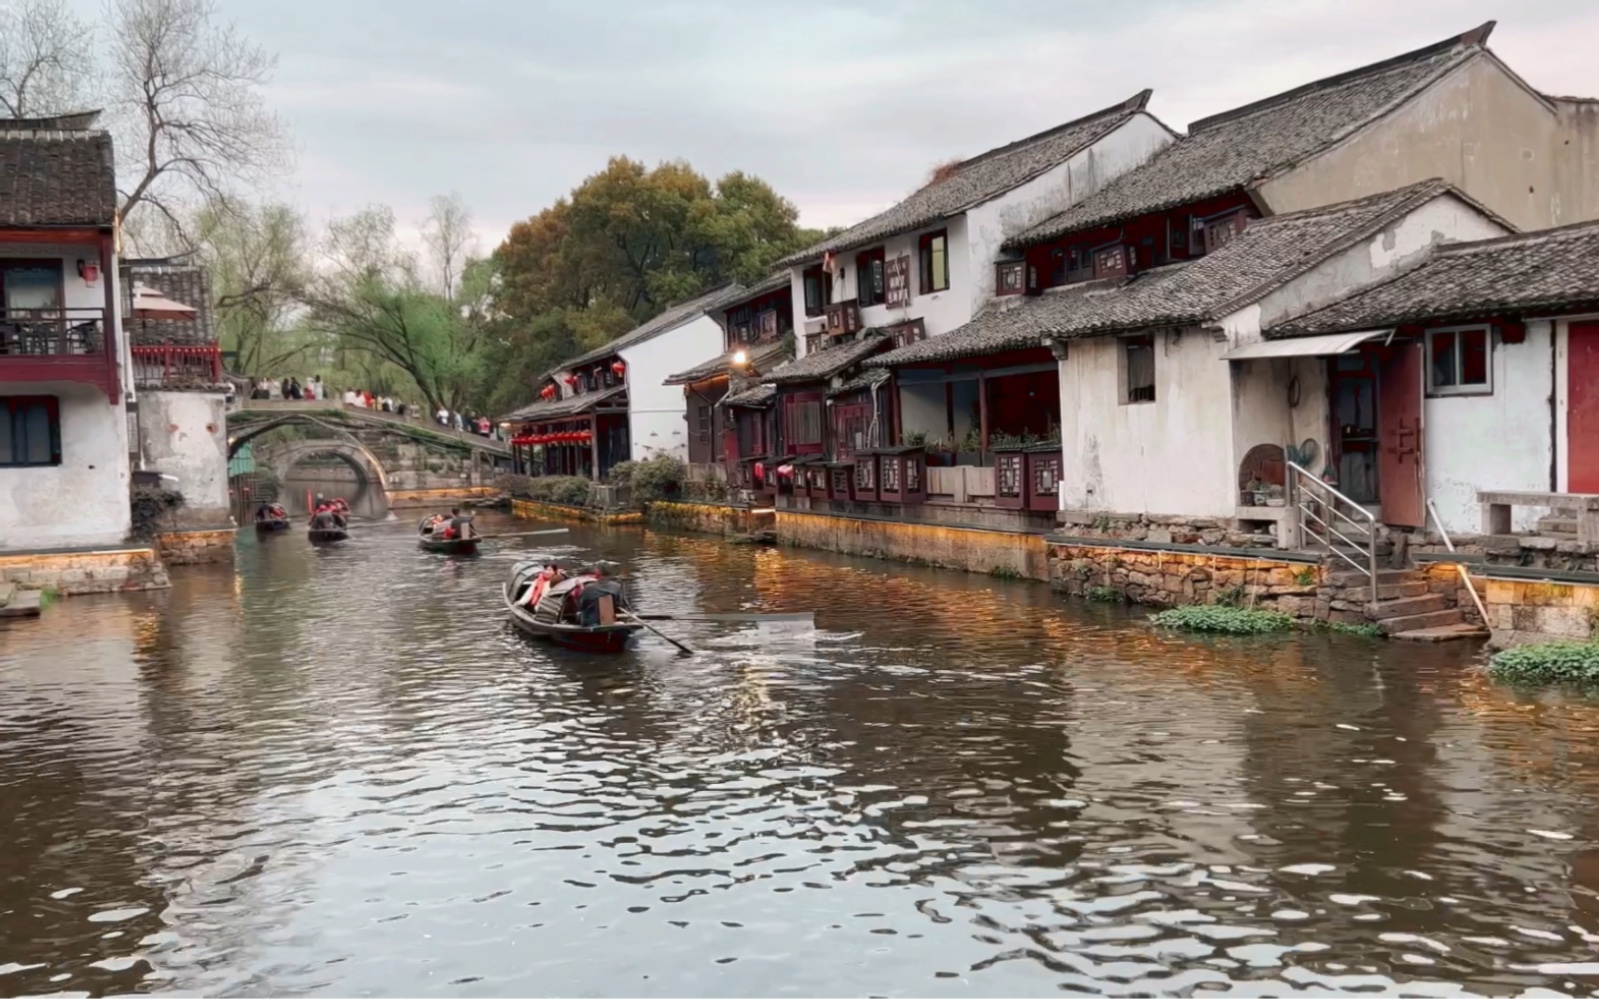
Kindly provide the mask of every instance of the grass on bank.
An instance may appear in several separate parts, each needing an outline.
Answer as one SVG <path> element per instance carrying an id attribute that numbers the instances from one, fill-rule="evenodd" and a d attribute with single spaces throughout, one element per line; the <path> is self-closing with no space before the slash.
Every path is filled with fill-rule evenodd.
<path id="1" fill-rule="evenodd" d="M 1488 671 L 1493 678 L 1513 683 L 1530 684 L 1568 684 L 1591 685 L 1599 684 L 1599 641 L 1558 641 L 1520 646 L 1497 652 L 1490 660 Z"/>
<path id="2" fill-rule="evenodd" d="M 1293 626 L 1293 618 L 1279 612 L 1220 605 L 1190 605 L 1172 608 L 1153 615 L 1151 620 L 1156 626 L 1192 632 L 1239 635 L 1263 634 L 1290 630 Z"/>

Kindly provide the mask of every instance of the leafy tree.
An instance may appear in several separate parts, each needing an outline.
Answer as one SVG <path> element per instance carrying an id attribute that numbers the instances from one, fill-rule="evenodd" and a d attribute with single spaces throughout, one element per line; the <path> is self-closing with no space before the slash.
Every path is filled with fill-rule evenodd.
<path id="1" fill-rule="evenodd" d="M 300 310 L 299 297 L 310 276 L 310 245 L 302 218 L 290 207 L 276 203 L 258 207 L 236 204 L 227 208 L 213 203 L 199 213 L 192 228 L 199 243 L 197 259 L 210 270 L 219 338 L 224 348 L 238 352 L 240 371 L 256 376 L 275 373 L 289 363 L 302 361 L 315 341 L 297 326 Z"/>

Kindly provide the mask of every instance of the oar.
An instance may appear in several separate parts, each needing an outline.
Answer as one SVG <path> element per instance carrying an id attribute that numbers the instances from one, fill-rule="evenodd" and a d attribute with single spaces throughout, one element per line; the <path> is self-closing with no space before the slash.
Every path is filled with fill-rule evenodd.
<path id="1" fill-rule="evenodd" d="M 694 655 L 694 650 L 678 640 L 672 638 L 646 622 L 637 615 L 623 610 L 622 616 L 627 619 L 631 619 L 679 649 L 684 653 L 690 655 Z"/>
<path id="2" fill-rule="evenodd" d="M 814 624 L 814 613 L 801 613 L 737 614 L 652 614 L 636 615 L 642 621 L 673 621 L 735 623 L 797 623 L 802 622 Z"/>
<path id="3" fill-rule="evenodd" d="M 570 528 L 561 528 L 532 531 L 494 534 L 475 534 L 471 537 L 479 540 L 512 538 L 569 533 Z"/>

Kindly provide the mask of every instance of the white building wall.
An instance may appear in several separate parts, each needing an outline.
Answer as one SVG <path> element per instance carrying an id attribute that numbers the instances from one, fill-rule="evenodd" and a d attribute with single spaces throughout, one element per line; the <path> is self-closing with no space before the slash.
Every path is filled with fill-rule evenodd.
<path id="1" fill-rule="evenodd" d="M 1479 490 L 1544 492 L 1553 489 L 1554 442 L 1551 400 L 1555 392 L 1551 321 L 1528 322 L 1524 343 L 1493 343 L 1491 395 L 1427 397 L 1423 415 L 1424 467 L 1427 496 L 1435 502 L 1440 519 L 1450 533 L 1480 533 L 1483 522 L 1475 496 Z M 1513 525 L 1515 530 L 1532 530 L 1545 511 L 1530 507 L 1515 507 Z"/>
<path id="2" fill-rule="evenodd" d="M 143 440 L 145 467 L 177 478 L 176 489 L 184 496 L 184 504 L 177 514 L 179 522 L 188 529 L 230 526 L 231 514 L 228 486 L 225 396 L 219 393 L 146 389 L 139 397 L 139 430 Z"/>
<path id="3" fill-rule="evenodd" d="M 1228 364 L 1220 359 L 1230 346 L 1206 333 L 1191 330 L 1180 334 L 1162 333 L 1155 336 L 1155 402 L 1125 404 L 1119 339 L 1109 337 L 1071 342 L 1062 365 L 1062 438 L 1065 463 L 1061 494 L 1063 510 L 1230 517 L 1236 505 L 1236 487 L 1230 483 L 1235 468 L 1228 415 L 1232 406 Z"/>
<path id="4" fill-rule="evenodd" d="M 120 400 L 110 405 L 99 386 L 61 382 L 19 383 L 0 383 L 0 394 L 56 396 L 60 418 L 61 465 L 50 467 L 0 468 L 0 550 L 24 550 L 41 548 L 116 545 L 124 541 L 130 528 L 129 473 L 126 411 Z"/>
<path id="5" fill-rule="evenodd" d="M 660 384 L 667 376 L 724 350 L 723 328 L 710 316 L 703 316 L 619 352 L 625 364 L 629 403 L 631 459 L 644 461 L 664 452 L 687 462 L 688 433 L 685 396 L 681 386 Z"/>

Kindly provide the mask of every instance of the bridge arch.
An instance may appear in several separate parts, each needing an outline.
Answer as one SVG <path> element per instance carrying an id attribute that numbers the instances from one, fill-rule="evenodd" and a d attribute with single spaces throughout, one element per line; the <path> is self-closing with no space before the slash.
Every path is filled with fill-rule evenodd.
<path id="1" fill-rule="evenodd" d="M 387 470 L 373 452 L 355 436 L 304 413 L 295 413 L 240 428 L 228 441 L 228 458 L 233 458 L 241 447 L 263 434 L 292 424 L 313 425 L 333 433 L 335 437 L 279 442 L 270 447 L 268 460 L 263 462 L 281 483 L 295 464 L 313 455 L 328 454 L 338 458 L 353 468 L 369 482 L 375 482 L 387 493 L 390 487 Z"/>

